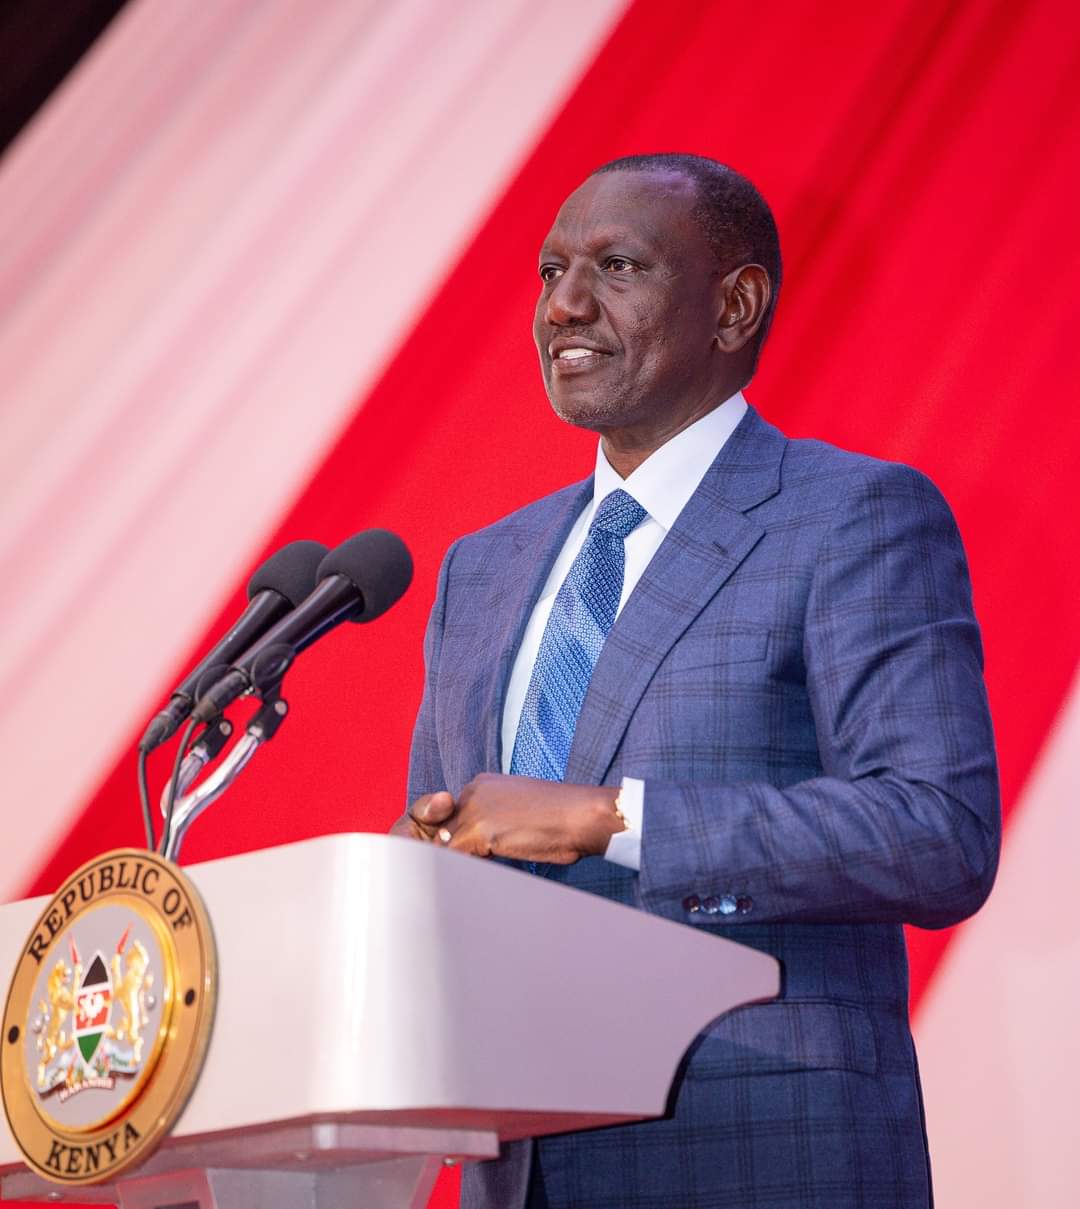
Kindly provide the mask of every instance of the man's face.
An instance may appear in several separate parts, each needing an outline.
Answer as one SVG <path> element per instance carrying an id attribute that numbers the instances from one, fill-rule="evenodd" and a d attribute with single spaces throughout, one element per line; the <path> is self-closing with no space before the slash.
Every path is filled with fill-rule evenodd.
<path id="1" fill-rule="evenodd" d="M 715 341 L 720 277 L 714 254 L 692 214 L 697 195 L 693 183 L 674 173 L 619 171 L 591 177 L 565 201 L 540 251 L 542 288 L 534 316 L 534 334 L 548 396 L 557 414 L 568 422 L 596 430 L 681 425 L 714 405 L 719 354 Z"/>

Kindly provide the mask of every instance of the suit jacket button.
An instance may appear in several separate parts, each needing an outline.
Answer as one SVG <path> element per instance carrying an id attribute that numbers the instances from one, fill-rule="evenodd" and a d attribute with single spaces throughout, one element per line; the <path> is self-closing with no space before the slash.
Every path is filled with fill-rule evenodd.
<path id="1" fill-rule="evenodd" d="M 682 906 L 684 910 L 691 914 L 699 912 L 702 905 L 699 896 L 693 894 L 686 897 L 682 900 Z"/>
<path id="2" fill-rule="evenodd" d="M 712 915 L 721 910 L 721 901 L 715 896 L 708 896 L 701 902 L 701 909 L 706 913 Z"/>
<path id="3" fill-rule="evenodd" d="M 733 895 L 727 894 L 720 898 L 719 903 L 719 911 L 726 916 L 736 912 L 737 908 L 737 900 Z"/>
<path id="4" fill-rule="evenodd" d="M 753 904 L 753 899 L 749 896 L 739 896 L 736 900 L 736 909 L 739 914 L 747 914 L 752 910 Z"/>

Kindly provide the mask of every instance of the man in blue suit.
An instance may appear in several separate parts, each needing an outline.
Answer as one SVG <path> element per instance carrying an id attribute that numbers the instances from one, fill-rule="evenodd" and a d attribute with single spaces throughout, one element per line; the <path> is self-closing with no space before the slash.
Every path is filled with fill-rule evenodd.
<path id="1" fill-rule="evenodd" d="M 534 330 L 548 395 L 561 418 L 600 433 L 596 474 L 455 543 L 444 560 L 425 646 L 427 680 L 412 747 L 409 809 L 395 831 L 485 857 L 509 858 L 542 875 L 768 951 L 784 964 L 782 997 L 730 1013 L 698 1039 L 673 1090 L 666 1118 L 509 1146 L 499 1160 L 470 1166 L 463 1178 L 463 1205 L 493 1209 L 549 1205 L 563 1209 L 917 1208 L 932 1202 L 916 1060 L 907 1020 L 907 965 L 901 924 L 946 927 L 978 909 L 996 873 L 1000 823 L 994 751 L 964 552 L 947 504 L 918 471 L 781 435 L 743 400 L 776 303 L 782 273 L 775 223 L 756 189 L 728 167 L 693 156 L 634 157 L 603 166 L 566 200 L 543 246 Z"/>

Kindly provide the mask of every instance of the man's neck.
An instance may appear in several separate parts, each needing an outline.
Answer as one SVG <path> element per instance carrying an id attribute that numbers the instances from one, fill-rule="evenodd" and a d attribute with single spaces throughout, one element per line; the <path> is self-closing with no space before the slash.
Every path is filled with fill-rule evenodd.
<path id="1" fill-rule="evenodd" d="M 652 424 L 646 427 L 630 426 L 623 428 L 601 431 L 601 441 L 604 454 L 611 466 L 622 479 L 626 479 L 659 448 L 710 413 L 743 387 L 734 385 L 730 390 L 717 392 L 707 406 L 700 407 L 679 418 L 675 418 L 667 425 Z"/>

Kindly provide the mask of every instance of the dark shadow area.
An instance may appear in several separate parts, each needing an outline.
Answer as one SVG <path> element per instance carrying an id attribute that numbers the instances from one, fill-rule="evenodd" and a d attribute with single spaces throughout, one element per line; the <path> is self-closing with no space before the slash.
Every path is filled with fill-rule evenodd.
<path id="1" fill-rule="evenodd" d="M 127 0 L 27 0 L 0 0 L 0 157 L 34 115 L 125 4 Z"/>

